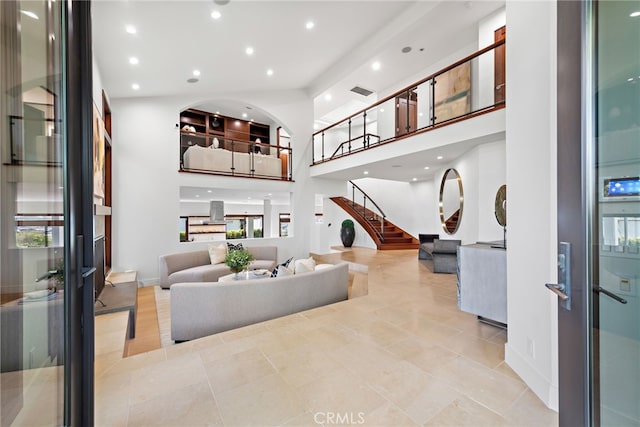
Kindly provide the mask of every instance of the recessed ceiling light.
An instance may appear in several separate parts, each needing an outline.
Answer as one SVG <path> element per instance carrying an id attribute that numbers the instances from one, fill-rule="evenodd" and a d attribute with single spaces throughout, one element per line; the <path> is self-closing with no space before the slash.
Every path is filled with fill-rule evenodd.
<path id="1" fill-rule="evenodd" d="M 439 160 L 443 159 L 443 156 L 437 156 L 438 161 Z"/>
<path id="2" fill-rule="evenodd" d="M 431 168 L 429 166 L 425 166 L 424 169 L 424 170 L 428 170 Z"/>
<path id="3" fill-rule="evenodd" d="M 242 113 L 242 117 L 245 118 L 247 117 L 247 113 Z"/>
<path id="4" fill-rule="evenodd" d="M 406 46 L 401 49 L 402 54 L 403 53 L 408 53 L 413 49 L 409 46 Z"/>
<path id="5" fill-rule="evenodd" d="M 193 71 L 192 73 L 194 77 L 195 75 L 196 77 L 201 75 L 201 74 L 200 70 L 196 70 L 198 69 L 194 70 Z"/>
<path id="6" fill-rule="evenodd" d="M 370 173 L 368 171 L 364 171 L 363 173 L 364 175 L 368 175 Z"/>
<path id="7" fill-rule="evenodd" d="M 417 181 L 417 178 L 415 177 L 411 179 L 413 180 L 411 181 Z"/>
<path id="8" fill-rule="evenodd" d="M 197 194 L 196 193 L 195 197 L 198 198 L 201 196 Z"/>
<path id="9" fill-rule="evenodd" d="M 275 72 L 271 69 L 267 69 L 266 73 L 268 76 L 272 76 L 274 73 Z"/>
<path id="10" fill-rule="evenodd" d="M 630 78 L 629 78 L 626 80 L 630 82 L 634 80 L 634 78 L 632 77 Z"/>
<path id="11" fill-rule="evenodd" d="M 628 16 L 632 17 L 636 17 L 640 16 L 640 11 L 635 11 L 633 12 Z"/>
<path id="12" fill-rule="evenodd" d="M 324 98 L 325 98 L 326 101 L 331 101 L 332 97 L 332 95 L 328 93 L 327 93 Z"/>
<path id="13" fill-rule="evenodd" d="M 194 77 L 187 79 L 187 82 L 190 83 L 195 83 L 199 82 L 199 79 Z"/>
<path id="14" fill-rule="evenodd" d="M 268 196 L 272 196 L 272 193 L 268 193 Z"/>
<path id="15" fill-rule="evenodd" d="M 211 14 L 211 18 L 215 19 L 213 20 L 219 20 L 217 19 L 221 18 L 221 12 L 217 11 L 219 10 L 213 10 Z"/>
<path id="16" fill-rule="evenodd" d="M 132 65 L 136 65 L 139 64 L 139 59 L 136 57 L 130 57 L 129 59 L 129 63 Z"/>
<path id="17" fill-rule="evenodd" d="M 209 190 L 206 192 L 211 193 L 212 193 L 212 190 Z"/>
<path id="18" fill-rule="evenodd" d="M 381 108 L 379 111 L 382 113 L 385 111 L 384 108 Z"/>
<path id="19" fill-rule="evenodd" d="M 379 70 L 381 67 L 381 63 L 378 61 L 376 61 L 372 63 L 372 69 L 375 71 Z"/>
<path id="20" fill-rule="evenodd" d="M 253 55 L 254 51 L 255 50 L 251 47 L 247 47 L 245 51 L 247 55 Z"/>
<path id="21" fill-rule="evenodd" d="M 132 25 L 127 25 L 125 28 L 126 32 L 130 34 L 136 34 L 137 32 L 136 28 Z"/>
<path id="22" fill-rule="evenodd" d="M 133 90 L 138 90 L 140 89 L 140 85 L 136 83 L 133 83 L 131 86 Z"/>
<path id="23" fill-rule="evenodd" d="M 307 23 L 306 21 L 305 28 L 309 30 L 310 30 L 314 28 L 315 24 L 313 21 L 308 21 Z"/>
<path id="24" fill-rule="evenodd" d="M 220 114 L 220 112 L 218 111 L 216 111 L 215 114 Z"/>
<path id="25" fill-rule="evenodd" d="M 39 20 L 39 17 L 34 12 L 26 10 L 21 10 L 20 12 L 25 15 L 33 19 L 38 20 Z"/>

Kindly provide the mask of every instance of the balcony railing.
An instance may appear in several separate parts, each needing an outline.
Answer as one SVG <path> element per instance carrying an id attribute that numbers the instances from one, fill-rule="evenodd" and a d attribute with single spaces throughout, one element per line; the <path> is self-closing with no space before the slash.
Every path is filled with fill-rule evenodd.
<path id="1" fill-rule="evenodd" d="M 313 137 L 312 164 L 317 164 L 372 148 L 410 136 L 463 120 L 501 108 L 505 107 L 505 41 L 502 40 L 476 52 L 390 95 L 370 106 L 338 122 L 316 132 Z"/>
<path id="2" fill-rule="evenodd" d="M 195 132 L 180 131 L 180 171 L 267 179 L 292 180 L 292 150 L 290 146 L 284 146 L 226 138 Z"/>

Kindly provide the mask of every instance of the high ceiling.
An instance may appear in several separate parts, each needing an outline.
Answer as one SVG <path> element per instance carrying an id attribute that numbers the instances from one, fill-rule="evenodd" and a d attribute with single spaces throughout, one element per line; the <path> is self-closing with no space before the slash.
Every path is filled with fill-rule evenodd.
<path id="1" fill-rule="evenodd" d="M 375 102 L 379 93 L 386 96 L 391 88 L 411 83 L 424 75 L 428 69 L 458 51 L 473 51 L 477 49 L 478 21 L 504 5 L 504 1 L 476 0 L 471 1 L 373 0 L 340 1 L 288 0 L 174 1 L 136 0 L 122 1 L 105 0 L 92 2 L 94 51 L 104 85 L 111 98 L 207 93 L 213 99 L 226 93 L 302 89 L 315 98 L 314 115 L 318 127 L 323 127 Z M 232 102 L 226 105 L 209 106 L 225 115 L 238 117 L 248 112 L 245 105 Z M 374 91 L 366 97 L 349 91 L 355 85 Z M 372 168 L 372 175 L 382 178 L 389 165 Z M 254 120 L 271 124 L 270 119 L 253 110 Z M 127 26 L 135 26 L 136 34 L 127 33 Z M 215 10 L 221 15 L 217 20 L 211 16 Z M 248 47 L 254 48 L 252 56 L 245 53 Z M 132 56 L 138 60 L 138 64 L 129 64 Z M 378 70 L 371 68 L 374 62 L 381 64 Z M 198 78 L 197 83 L 187 83 L 192 78 Z M 199 70 L 200 76 L 193 76 L 193 70 Z M 140 85 L 138 90 L 131 88 L 134 83 Z M 410 53 L 401 52 L 409 46 Z M 314 28 L 306 29 L 310 21 Z"/>

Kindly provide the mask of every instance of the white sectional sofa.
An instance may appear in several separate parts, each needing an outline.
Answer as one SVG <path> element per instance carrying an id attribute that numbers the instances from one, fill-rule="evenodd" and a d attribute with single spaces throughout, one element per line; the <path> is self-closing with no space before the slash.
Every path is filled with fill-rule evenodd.
<path id="1" fill-rule="evenodd" d="M 217 264 L 211 264 L 211 262 L 208 250 L 195 251 L 165 255 L 159 257 L 159 268 L 160 286 L 166 290 L 175 283 L 182 282 L 215 282 L 220 277 L 231 273 L 231 269 L 223 263 Z M 277 246 L 267 246 L 263 247 L 245 247 L 254 257 L 254 261 L 250 264 L 249 269 L 272 269 L 276 266 L 277 260 Z"/>
<path id="2" fill-rule="evenodd" d="M 175 342 L 190 340 L 317 307 L 346 300 L 348 293 L 348 263 L 327 266 L 310 272 L 281 277 L 223 282 L 187 283 L 174 283 L 171 287 L 171 337 Z"/>

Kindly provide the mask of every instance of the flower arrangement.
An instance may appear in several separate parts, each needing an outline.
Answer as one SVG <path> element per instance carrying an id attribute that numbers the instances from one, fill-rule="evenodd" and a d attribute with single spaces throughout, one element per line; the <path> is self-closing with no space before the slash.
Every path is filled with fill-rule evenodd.
<path id="1" fill-rule="evenodd" d="M 246 269 L 250 262 L 254 259 L 252 254 L 245 249 L 229 251 L 226 256 L 224 262 L 230 269 L 234 273 L 238 273 Z"/>
<path id="2" fill-rule="evenodd" d="M 342 222 L 341 226 L 347 228 L 354 228 L 354 224 L 352 220 L 348 219 L 346 219 Z"/>

